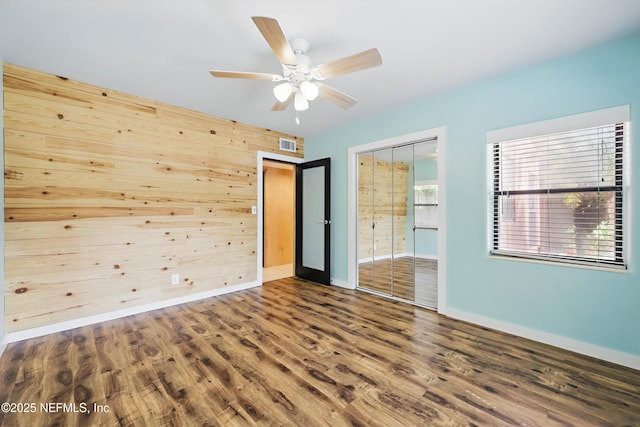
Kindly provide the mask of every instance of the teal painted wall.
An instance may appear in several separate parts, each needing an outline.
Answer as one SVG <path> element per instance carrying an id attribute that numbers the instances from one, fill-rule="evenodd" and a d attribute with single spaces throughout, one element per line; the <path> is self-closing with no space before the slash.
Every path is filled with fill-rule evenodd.
<path id="1" fill-rule="evenodd" d="M 640 125 L 640 34 L 493 79 L 475 84 L 325 133 L 305 139 L 305 158 L 312 159 L 330 156 L 332 160 L 332 277 L 347 281 L 347 187 L 338 183 L 347 183 L 347 147 L 442 126 L 446 127 L 446 194 L 447 214 L 446 243 L 447 307 L 629 354 L 640 357 L 640 277 L 638 271 L 640 252 L 640 172 L 640 133 L 636 130 Z M 630 154 L 632 194 L 638 195 L 631 202 L 631 255 L 629 270 L 624 273 L 495 259 L 487 255 L 486 131 L 591 111 L 630 103 L 633 129 Z"/>

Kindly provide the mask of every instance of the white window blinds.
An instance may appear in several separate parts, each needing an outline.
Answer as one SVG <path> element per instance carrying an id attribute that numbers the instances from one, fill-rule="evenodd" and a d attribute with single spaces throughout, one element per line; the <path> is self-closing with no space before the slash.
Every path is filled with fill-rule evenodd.
<path id="1" fill-rule="evenodd" d="M 566 262 L 616 266 L 625 266 L 623 213 L 624 201 L 623 162 L 626 125 L 622 122 L 562 132 L 536 137 L 493 142 L 489 144 L 490 189 L 489 218 L 490 253 L 503 255 L 547 259 Z"/>

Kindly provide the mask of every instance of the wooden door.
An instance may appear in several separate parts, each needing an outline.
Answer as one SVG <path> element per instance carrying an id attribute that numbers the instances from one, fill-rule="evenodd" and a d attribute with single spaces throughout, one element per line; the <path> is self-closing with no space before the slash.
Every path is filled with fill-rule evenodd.
<path id="1" fill-rule="evenodd" d="M 263 165 L 264 177 L 264 224 L 264 259 L 263 266 L 267 268 L 289 264 L 293 264 L 294 254 L 295 208 L 295 166 L 290 164 L 272 161 L 265 161 Z"/>

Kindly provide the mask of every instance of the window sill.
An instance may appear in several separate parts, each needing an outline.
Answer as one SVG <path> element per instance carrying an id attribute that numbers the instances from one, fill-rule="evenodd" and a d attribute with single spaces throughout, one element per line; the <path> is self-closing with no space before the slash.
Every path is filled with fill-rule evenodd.
<path id="1" fill-rule="evenodd" d="M 499 254 L 488 254 L 488 258 L 490 259 L 502 261 L 511 261 L 535 264 L 569 268 L 574 268 L 621 274 L 629 274 L 630 272 L 628 266 L 619 266 L 621 267 L 604 265 L 599 266 L 579 263 L 563 262 L 544 259 L 540 259 Z"/>

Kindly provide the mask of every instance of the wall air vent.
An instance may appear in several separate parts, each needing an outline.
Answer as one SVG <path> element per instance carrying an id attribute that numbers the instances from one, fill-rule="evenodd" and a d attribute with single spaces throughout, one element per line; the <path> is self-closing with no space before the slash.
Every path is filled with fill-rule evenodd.
<path id="1" fill-rule="evenodd" d="M 296 142 L 297 141 L 289 139 L 283 138 L 279 138 L 279 146 L 280 150 L 284 151 L 293 152 L 295 153 L 297 151 Z"/>

